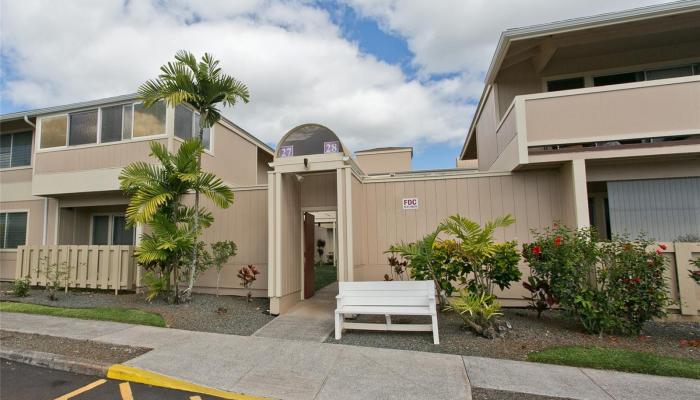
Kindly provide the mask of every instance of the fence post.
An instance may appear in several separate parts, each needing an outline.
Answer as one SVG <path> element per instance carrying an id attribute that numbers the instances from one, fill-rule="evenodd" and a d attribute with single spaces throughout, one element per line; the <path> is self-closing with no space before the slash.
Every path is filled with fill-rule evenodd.
<path id="1" fill-rule="evenodd" d="M 698 315 L 698 310 L 699 306 L 696 294 L 696 282 L 689 276 L 690 264 L 690 260 L 692 256 L 692 251 L 693 247 L 700 247 L 698 244 L 690 243 L 674 242 L 675 251 L 676 275 L 678 283 L 679 295 L 679 303 L 681 315 Z"/>

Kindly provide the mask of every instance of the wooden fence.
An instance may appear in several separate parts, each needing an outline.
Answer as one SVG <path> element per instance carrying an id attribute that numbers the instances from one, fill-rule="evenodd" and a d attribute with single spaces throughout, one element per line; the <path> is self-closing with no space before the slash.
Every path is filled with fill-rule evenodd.
<path id="1" fill-rule="evenodd" d="M 671 297 L 678 303 L 669 308 L 678 310 L 681 315 L 688 316 L 697 316 L 700 311 L 700 286 L 690 276 L 689 270 L 695 269 L 691 264 L 691 260 L 700 257 L 700 243 L 680 242 L 667 243 L 667 249 L 663 251 L 663 255 L 669 259 L 667 274 Z"/>
<path id="2" fill-rule="evenodd" d="M 117 294 L 119 290 L 131 290 L 135 289 L 136 267 L 137 263 L 134 257 L 134 246 L 86 245 L 26 245 L 17 247 L 16 270 L 15 277 L 28 277 L 32 285 L 46 286 L 47 280 L 47 270 L 54 267 L 63 272 L 61 276 L 61 288 L 65 285 L 72 288 L 113 289 Z"/>

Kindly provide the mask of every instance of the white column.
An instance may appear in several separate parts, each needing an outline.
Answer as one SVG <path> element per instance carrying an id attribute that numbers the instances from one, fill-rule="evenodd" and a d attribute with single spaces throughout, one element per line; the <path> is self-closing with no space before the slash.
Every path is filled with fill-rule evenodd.
<path id="1" fill-rule="evenodd" d="M 572 173 L 574 200 L 574 208 L 576 219 L 576 224 L 577 228 L 582 228 L 590 226 L 589 216 L 587 184 L 585 160 L 582 159 L 572 160 Z"/>

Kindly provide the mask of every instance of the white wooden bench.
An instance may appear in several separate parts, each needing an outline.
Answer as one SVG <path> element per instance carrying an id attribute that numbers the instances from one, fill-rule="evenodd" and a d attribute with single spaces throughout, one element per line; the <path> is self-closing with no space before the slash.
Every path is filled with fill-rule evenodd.
<path id="1" fill-rule="evenodd" d="M 391 331 L 432 331 L 434 344 L 439 344 L 438 326 L 435 296 L 435 289 L 433 281 L 372 281 L 370 282 L 340 282 L 335 313 L 335 339 L 339 341 L 343 329 L 353 329 Z M 422 315 L 431 316 L 432 324 L 392 324 L 391 315 Z M 364 315 L 384 315 L 386 323 L 368 323 L 346 322 L 345 315 Z"/>

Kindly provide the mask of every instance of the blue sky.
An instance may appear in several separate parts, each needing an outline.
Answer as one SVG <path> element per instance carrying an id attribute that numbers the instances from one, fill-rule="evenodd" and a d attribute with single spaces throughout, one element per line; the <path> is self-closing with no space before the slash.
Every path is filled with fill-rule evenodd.
<path id="1" fill-rule="evenodd" d="M 158 74 L 158 67 L 171 59 L 176 50 L 185 48 L 197 54 L 211 52 L 220 60 L 224 70 L 248 84 L 252 95 L 251 103 L 224 110 L 225 115 L 272 146 L 287 131 L 300 123 L 315 122 L 325 124 L 337 133 L 351 150 L 385 146 L 414 146 L 414 169 L 453 168 L 483 87 L 483 78 L 500 32 L 508 28 L 618 10 L 659 2 L 655 0 L 531 0 L 527 2 L 466 0 L 416 1 L 388 0 L 286 0 L 242 0 L 238 1 L 164 0 L 139 1 L 103 0 L 98 3 L 87 0 L 11 0 L 0 2 L 0 112 L 5 113 L 131 93 L 145 80 Z"/>

